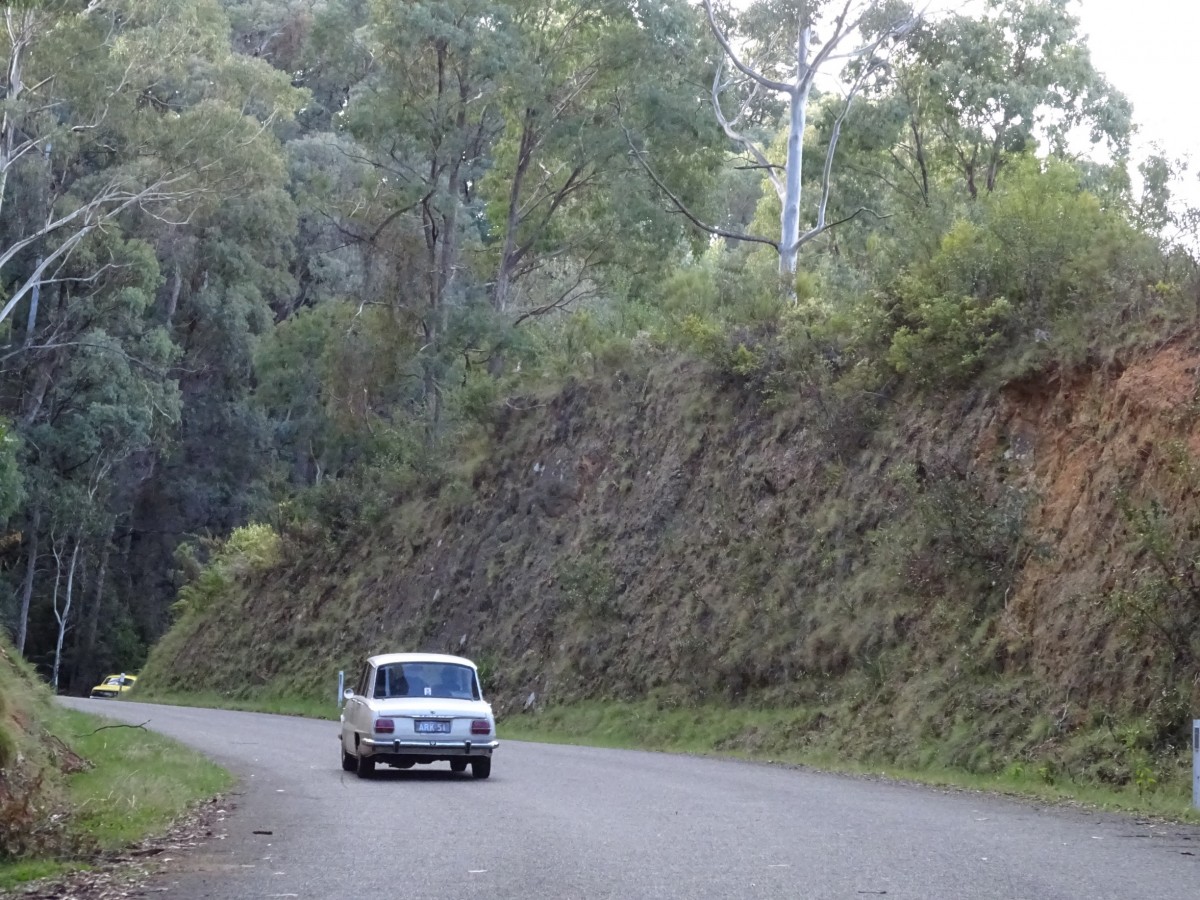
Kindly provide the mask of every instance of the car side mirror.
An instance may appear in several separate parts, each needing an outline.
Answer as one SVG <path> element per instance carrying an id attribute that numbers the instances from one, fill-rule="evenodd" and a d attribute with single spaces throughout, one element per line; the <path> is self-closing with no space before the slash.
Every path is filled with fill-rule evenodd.
<path id="1" fill-rule="evenodd" d="M 346 701 L 352 699 L 355 695 L 353 690 L 349 688 L 346 688 L 343 693 L 343 697 Z"/>

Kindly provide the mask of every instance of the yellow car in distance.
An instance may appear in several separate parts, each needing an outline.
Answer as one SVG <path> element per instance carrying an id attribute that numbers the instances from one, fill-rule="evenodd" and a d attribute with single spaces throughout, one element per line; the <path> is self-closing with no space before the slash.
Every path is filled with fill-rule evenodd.
<path id="1" fill-rule="evenodd" d="M 115 698 L 131 689 L 137 681 L 137 676 L 120 673 L 106 676 L 101 683 L 91 689 L 90 698 Z"/>

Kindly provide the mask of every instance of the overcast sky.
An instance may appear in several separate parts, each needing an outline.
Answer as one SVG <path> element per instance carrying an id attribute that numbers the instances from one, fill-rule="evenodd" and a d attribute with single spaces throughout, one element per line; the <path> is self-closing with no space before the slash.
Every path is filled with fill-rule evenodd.
<path id="1" fill-rule="evenodd" d="M 1145 152 L 1150 143 L 1158 143 L 1171 158 L 1200 152 L 1200 119 L 1187 99 L 1197 44 L 1200 39 L 1200 5 L 1194 0 L 1075 0 L 1071 10 L 1080 18 L 1080 31 L 1086 38 L 1095 65 L 1133 104 L 1138 133 L 1135 139 L 1135 155 Z M 929 0 L 931 14 L 941 10 L 977 10 L 982 7 L 978 0 Z"/>
<path id="2" fill-rule="evenodd" d="M 1200 8 L 1191 0 L 1080 0 L 1074 8 L 1081 21 L 1081 31 L 1087 35 L 1094 63 L 1132 102 L 1141 141 L 1158 141 L 1170 156 L 1193 154 L 1200 149 L 1200 122 L 1194 104 L 1188 99 L 1192 95 L 1191 82 L 1196 76 L 1195 60 L 1200 32 Z"/>
<path id="3" fill-rule="evenodd" d="M 1191 170 L 1175 188 L 1193 203 L 1200 203 L 1200 115 L 1191 99 L 1194 94 L 1193 79 L 1198 78 L 1196 61 L 1200 56 L 1200 0 L 1075 0 L 1071 10 L 1080 18 L 1080 32 L 1086 36 L 1094 64 L 1132 102 L 1138 131 L 1134 141 L 1134 164 L 1156 144 L 1171 158 L 1191 157 Z M 926 0 L 931 15 L 946 10 L 978 11 L 982 6 L 980 0 Z M 737 7 L 751 0 L 730 0 Z M 836 76 L 829 72 L 830 89 Z M 1131 167 L 1135 182 L 1137 177 L 1135 167 Z"/>

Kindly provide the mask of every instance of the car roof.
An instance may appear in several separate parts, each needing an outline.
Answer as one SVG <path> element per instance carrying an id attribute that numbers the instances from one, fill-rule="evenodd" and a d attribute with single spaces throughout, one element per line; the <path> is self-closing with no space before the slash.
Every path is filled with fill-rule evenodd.
<path id="1" fill-rule="evenodd" d="M 380 654 L 368 658 L 368 663 L 376 667 L 387 664 L 412 662 L 413 663 L 445 663 L 463 665 L 474 669 L 478 668 L 471 660 L 461 657 L 451 655 L 434 653 L 410 653 L 400 653 Z"/>

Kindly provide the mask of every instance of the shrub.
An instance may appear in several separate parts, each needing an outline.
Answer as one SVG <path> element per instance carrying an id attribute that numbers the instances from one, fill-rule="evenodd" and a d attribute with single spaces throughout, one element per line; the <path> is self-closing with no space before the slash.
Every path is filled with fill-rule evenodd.
<path id="1" fill-rule="evenodd" d="M 711 311 L 716 309 L 720 297 L 717 285 L 711 273 L 705 266 L 688 266 L 677 269 L 666 278 L 660 287 L 661 305 L 666 312 L 677 315 L 692 312 Z"/>
<path id="2" fill-rule="evenodd" d="M 1065 161 L 1027 159 L 1016 165 L 995 193 L 980 199 L 947 230 L 930 258 L 907 266 L 886 291 L 893 332 L 886 358 L 899 371 L 913 374 L 924 382 L 963 381 L 1015 351 L 1025 368 L 1042 364 L 1052 352 L 1078 353 L 1078 335 L 1092 332 L 1086 323 L 1106 316 L 1113 304 L 1128 304 L 1130 293 L 1138 293 L 1137 283 L 1149 277 L 1146 241 L 1124 219 L 1118 210 L 1104 207 L 1096 197 L 1080 187 L 1080 172 Z M 1045 347 L 1043 353 L 1026 353 L 1026 347 Z M 1006 378 L 1023 373 L 1009 370 Z"/>
<path id="3" fill-rule="evenodd" d="M 564 561 L 559 567 L 558 577 L 559 593 L 565 607 L 577 611 L 586 617 L 596 619 L 606 618 L 614 612 L 618 586 L 611 570 L 598 554 L 587 554 Z"/>
<path id="4" fill-rule="evenodd" d="M 1195 536 L 1200 533 L 1200 524 L 1174 514 L 1164 504 L 1153 498 L 1143 504 L 1136 504 L 1123 492 L 1117 495 L 1117 504 L 1130 545 L 1142 563 L 1133 573 L 1128 585 L 1111 591 L 1107 597 L 1107 605 L 1123 625 L 1136 635 L 1153 637 L 1173 664 L 1167 670 L 1174 673 L 1178 666 L 1193 674 L 1200 668 L 1200 543 Z M 1172 683 L 1167 687 L 1173 691 L 1177 685 Z"/>
<path id="5" fill-rule="evenodd" d="M 715 362 L 719 361 L 725 346 L 725 330 L 718 321 L 693 313 L 686 316 L 680 324 L 680 334 L 685 345 L 702 358 Z"/>
<path id="6" fill-rule="evenodd" d="M 916 299 L 910 306 L 911 325 L 901 325 L 896 331 L 886 355 L 887 360 L 900 374 L 911 374 L 920 382 L 963 383 L 982 368 L 991 352 L 1003 343 L 1012 315 L 1012 306 L 1006 299 L 980 300 L 970 297 L 939 297 Z"/>
<path id="7" fill-rule="evenodd" d="M 1032 550 L 1026 537 L 1026 521 L 1032 498 L 1026 492 L 1011 486 L 992 487 L 973 470 L 964 470 L 952 460 L 933 458 L 921 464 L 898 467 L 894 474 L 895 484 L 904 494 L 915 515 L 910 527 L 907 566 L 911 582 L 929 581 L 934 589 L 953 585 L 967 589 L 967 596 L 976 596 L 977 612 L 992 599 L 1003 596 L 1010 587 L 1024 555 Z"/>
<path id="8" fill-rule="evenodd" d="M 234 530 L 225 541 L 202 540 L 199 545 L 185 544 L 180 546 L 176 558 L 180 566 L 179 573 L 188 580 L 180 589 L 171 610 L 178 616 L 207 609 L 221 598 L 235 580 L 246 575 L 269 568 L 279 561 L 281 553 L 281 542 L 278 534 L 270 525 L 251 524 Z M 207 564 L 199 563 L 197 549 L 211 554 Z"/>

